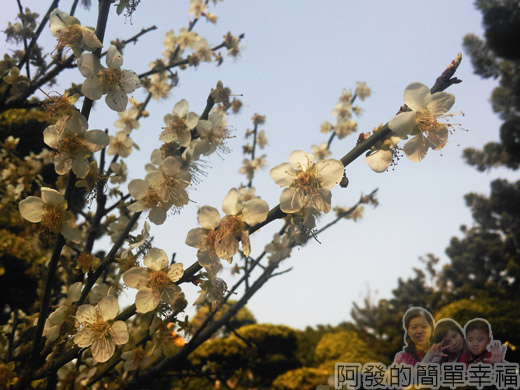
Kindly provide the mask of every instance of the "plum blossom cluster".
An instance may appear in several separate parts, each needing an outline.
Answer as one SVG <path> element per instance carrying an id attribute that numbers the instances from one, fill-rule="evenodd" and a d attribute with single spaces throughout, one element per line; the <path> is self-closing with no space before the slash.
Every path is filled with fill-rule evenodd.
<path id="1" fill-rule="evenodd" d="M 128 94 L 140 87 L 140 79 L 134 71 L 120 69 L 124 59 L 113 44 L 108 50 L 106 58 L 107 69 L 100 64 L 99 56 L 91 52 L 101 48 L 102 44 L 97 37 L 93 28 L 83 26 L 78 19 L 56 8 L 50 14 L 50 31 L 57 38 L 58 42 L 56 49 L 60 50 L 69 46 L 78 60 L 78 70 L 86 79 L 81 88 L 82 93 L 91 100 L 97 100 L 106 95 L 105 101 L 110 108 L 116 111 L 124 111 L 128 102 Z"/>
<path id="2" fill-rule="evenodd" d="M 252 138 L 252 144 L 246 143 L 243 147 L 243 154 L 251 158 L 244 158 L 242 166 L 239 170 L 239 173 L 245 175 L 250 183 L 251 183 L 256 172 L 260 170 L 267 163 L 265 154 L 258 157 L 255 157 L 256 146 L 263 150 L 268 142 L 265 134 L 265 130 L 258 130 L 258 126 L 265 123 L 265 116 L 264 116 L 255 113 L 252 119 L 254 126 L 253 130 L 246 130 L 245 136 L 246 140 Z"/>
<path id="3" fill-rule="evenodd" d="M 389 167 L 393 160 L 398 143 L 403 140 L 408 140 L 402 149 L 407 158 L 415 162 L 423 161 L 429 149 L 439 151 L 446 145 L 449 132 L 448 128 L 454 126 L 449 123 L 443 122 L 443 119 L 453 116 L 449 111 L 455 102 L 455 98 L 452 94 L 445 92 L 438 92 L 431 94 L 429 88 L 420 82 L 413 82 L 407 86 L 404 92 L 404 99 L 407 109 L 401 112 L 389 121 L 388 127 L 392 132 L 390 137 L 374 146 L 372 151 L 367 154 L 366 160 L 369 166 L 376 172 L 383 172 Z"/>
<path id="4" fill-rule="evenodd" d="M 123 278 L 126 285 L 139 290 L 135 298 L 136 310 L 139 313 L 146 313 L 153 310 L 162 302 L 171 305 L 180 294 L 181 290 L 175 283 L 183 277 L 183 265 L 180 263 L 175 263 L 169 266 L 168 256 L 164 250 L 156 248 L 151 248 L 148 252 L 144 259 L 144 266 L 147 268 L 138 267 L 134 267 L 124 273 Z"/>
<path id="5" fill-rule="evenodd" d="M 101 363 L 107 361 L 114 353 L 116 345 L 126 344 L 129 340 L 129 336 L 127 324 L 123 321 L 113 321 L 119 310 L 117 297 L 109 295 L 100 300 L 96 306 L 89 304 L 82 305 L 78 307 L 75 317 L 78 330 L 74 337 L 74 343 L 82 348 L 91 348 L 92 356 L 94 360 Z"/>
<path id="6" fill-rule="evenodd" d="M 360 115 L 362 111 L 360 107 L 353 105 L 357 97 L 362 101 L 371 95 L 371 90 L 365 82 L 358 82 L 354 93 L 350 90 L 344 89 L 332 113 L 336 118 L 335 124 L 333 125 L 327 121 L 321 124 L 321 132 L 328 133 L 332 130 L 336 136 L 340 139 L 357 131 L 357 121 L 353 119 L 353 114 Z"/>
<path id="7" fill-rule="evenodd" d="M 151 155 L 151 164 L 146 165 L 147 173 L 144 179 L 133 179 L 128 186 L 129 192 L 136 201 L 127 208 L 131 211 L 138 212 L 149 210 L 149 219 L 154 223 L 159 225 L 165 222 L 168 211 L 173 208 L 178 209 L 183 207 L 190 201 L 187 190 L 193 178 L 198 171 L 197 162 L 203 156 L 207 156 L 220 150 L 225 150 L 225 141 L 229 136 L 225 112 L 217 106 L 208 115 L 207 119 L 200 118 L 198 114 L 189 111 L 189 103 L 183 98 L 174 107 L 171 114 L 166 114 L 164 118 L 165 126 L 159 138 L 164 144 L 160 148 L 153 151 Z"/>
<path id="8" fill-rule="evenodd" d="M 267 202 L 255 196 L 251 196 L 245 188 L 238 189 L 232 188 L 223 200 L 222 206 L 225 216 L 221 218 L 217 209 L 210 206 L 204 206 L 199 209 L 198 216 L 198 221 L 201 227 L 192 229 L 187 233 L 186 244 L 198 249 L 197 256 L 199 264 L 206 269 L 211 278 L 215 277 L 222 267 L 219 259 L 224 259 L 231 263 L 234 255 L 239 252 L 239 239 L 241 242 L 243 255 L 248 257 L 251 251 L 248 228 L 266 220 L 269 209 Z"/>
<path id="9" fill-rule="evenodd" d="M 280 209 L 286 213 L 296 213 L 308 208 L 327 213 L 331 210 L 331 193 L 330 189 L 340 183 L 344 173 L 344 169 L 343 165 L 339 160 L 331 159 L 315 161 L 314 155 L 300 150 L 291 153 L 289 157 L 289 162 L 278 165 L 271 169 L 270 174 L 276 184 L 282 187 L 286 187 L 282 192 L 280 199 Z"/>

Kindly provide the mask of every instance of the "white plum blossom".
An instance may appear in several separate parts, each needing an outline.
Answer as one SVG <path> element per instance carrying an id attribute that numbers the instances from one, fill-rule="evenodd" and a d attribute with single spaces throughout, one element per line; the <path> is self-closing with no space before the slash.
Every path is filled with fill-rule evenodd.
<path id="1" fill-rule="evenodd" d="M 110 168 L 111 172 L 112 170 L 113 175 L 110 176 L 110 182 L 113 184 L 120 184 L 124 183 L 127 179 L 127 165 L 123 162 L 125 161 L 121 161 L 119 162 L 115 162 L 111 163 Z"/>
<path id="2" fill-rule="evenodd" d="M 168 97 L 172 86 L 168 82 L 168 77 L 166 72 L 159 72 L 161 73 L 156 73 L 152 75 L 149 82 L 147 86 L 148 91 L 152 94 L 152 98 L 155 100 L 159 100 L 160 98 L 164 99 Z"/>
<path id="3" fill-rule="evenodd" d="M 139 149 L 130 136 L 130 131 L 122 130 L 117 132 L 115 136 L 109 136 L 109 145 L 106 151 L 107 155 L 118 155 L 124 158 L 129 156 L 132 151 L 132 147 Z"/>
<path id="4" fill-rule="evenodd" d="M 402 112 L 390 120 L 388 127 L 398 136 L 404 139 L 410 134 L 414 137 L 407 142 L 403 148 L 405 155 L 412 161 L 417 162 L 422 160 L 426 156 L 428 149 L 439 150 L 445 146 L 448 136 L 448 128 L 449 124 L 438 122 L 438 119 L 449 115 L 448 111 L 453 105 L 455 101 L 455 97 L 451 94 L 446 92 L 437 92 L 432 95 L 428 87 L 421 83 L 417 82 L 413 82 L 407 86 L 404 92 L 404 101 L 411 111 Z"/>
<path id="5" fill-rule="evenodd" d="M 401 138 L 397 136 L 390 136 L 388 139 L 384 140 L 377 150 L 368 152 L 366 157 L 366 161 L 370 168 L 376 172 L 380 173 L 386 171 L 392 162 L 394 155 L 394 150 L 397 146 L 398 142 L 401 141 Z"/>
<path id="6" fill-rule="evenodd" d="M 191 177 L 190 173 L 184 170 L 180 158 L 172 156 L 168 156 L 162 162 L 158 169 L 154 167 L 150 169 L 144 180 L 140 179 L 136 179 L 131 181 L 128 186 L 129 192 L 137 201 L 128 207 L 130 211 L 138 212 L 150 209 L 149 219 L 153 222 L 159 225 L 163 223 L 166 218 L 166 213 L 172 206 L 179 207 L 183 207 L 190 201 L 187 193 L 186 188 L 190 183 Z"/>
<path id="7" fill-rule="evenodd" d="M 100 130 L 93 130 L 87 131 L 88 124 L 84 116 L 80 112 L 76 112 L 71 116 L 65 115 L 59 119 L 55 125 L 48 126 L 44 131 L 44 142 L 56 152 L 54 158 L 55 170 L 60 175 L 66 175 L 71 169 L 80 178 L 85 178 L 89 171 L 89 163 L 88 159 L 93 153 L 98 151 L 105 147 L 109 142 L 109 138 L 106 133 Z"/>
<path id="8" fill-rule="evenodd" d="M 354 120 L 345 120 L 339 119 L 334 127 L 334 131 L 338 137 L 338 139 L 342 139 L 346 136 L 356 132 L 357 130 L 357 122 Z"/>
<path id="9" fill-rule="evenodd" d="M 312 153 L 316 158 L 320 160 L 324 159 L 328 157 L 332 154 L 328 147 L 328 142 L 324 142 L 319 145 L 312 145 L 311 148 Z"/>
<path id="10" fill-rule="evenodd" d="M 50 29 L 52 35 L 58 38 L 58 49 L 68 46 L 72 49 L 74 54 L 77 58 L 82 54 L 83 50 L 92 51 L 102 47 L 102 44 L 95 34 L 93 28 L 82 26 L 78 19 L 56 8 L 49 15 Z"/>
<path id="11" fill-rule="evenodd" d="M 214 229 L 220 225 L 220 214 L 216 208 L 209 206 L 202 206 L 198 211 L 198 221 L 202 228 L 193 228 L 188 232 L 185 242 L 188 246 L 194 247 L 198 249 L 197 256 L 199 264 L 206 269 L 211 278 L 216 276 L 216 275 L 222 268 L 219 257 L 217 255 L 215 249 L 216 236 L 217 231 Z"/>
<path id="12" fill-rule="evenodd" d="M 199 116 L 193 112 L 188 112 L 189 104 L 184 98 L 173 107 L 173 114 L 165 114 L 164 121 L 166 126 L 160 136 L 160 141 L 167 143 L 178 142 L 180 146 L 185 147 L 189 146 L 191 139 L 191 135 L 190 131 L 196 127 L 199 121 Z"/>
<path id="13" fill-rule="evenodd" d="M 207 10 L 207 6 L 204 2 L 203 0 L 190 0 L 190 3 L 188 11 L 189 14 L 195 16 L 193 17 L 197 19 L 199 18 L 204 14 L 205 14 Z"/>
<path id="14" fill-rule="evenodd" d="M 88 304 L 79 306 L 76 314 L 76 318 L 78 331 L 74 337 L 74 343 L 81 348 L 91 347 L 92 355 L 95 361 L 102 363 L 108 361 L 115 351 L 115 345 L 125 344 L 129 339 L 128 329 L 126 323 L 122 321 L 111 322 L 116 316 L 119 310 L 117 298 L 111 295 L 104 297 L 96 306 Z"/>
<path id="15" fill-rule="evenodd" d="M 332 159 L 322 160 L 314 162 L 314 155 L 299 150 L 291 153 L 289 157 L 289 162 L 278 165 L 271 169 L 270 174 L 274 181 L 282 187 L 288 187 L 283 190 L 280 199 L 280 207 L 283 212 L 290 213 L 294 213 L 299 211 L 305 207 L 310 207 L 328 213 L 331 208 L 331 194 L 330 189 L 339 183 L 343 177 L 344 169 L 343 165 L 340 161 Z"/>
<path id="16" fill-rule="evenodd" d="M 265 159 L 265 155 L 256 158 L 252 160 L 246 159 L 243 160 L 243 164 L 241 168 L 239 169 L 239 173 L 242 174 L 246 175 L 247 179 L 251 181 L 253 179 L 255 172 L 259 170 L 262 166 L 266 165 L 267 163 Z"/>
<path id="17" fill-rule="evenodd" d="M 62 194 L 53 189 L 45 187 L 41 187 L 41 198 L 34 196 L 30 196 L 26 198 L 19 203 L 19 208 L 21 216 L 30 222 L 35 223 L 41 222 L 42 230 L 56 234 L 61 233 L 67 239 L 76 243 L 81 242 L 81 233 L 76 227 L 74 222 L 75 218 L 74 214 L 67 210 L 67 202 Z"/>
<path id="18" fill-rule="evenodd" d="M 250 245 L 248 226 L 253 226 L 264 221 L 267 217 L 269 209 L 267 202 L 255 197 L 245 200 L 237 189 L 233 188 L 228 192 L 221 207 L 226 215 L 221 220 L 218 210 L 209 206 L 204 206 L 199 209 L 198 221 L 202 228 L 196 228 L 189 231 L 186 240 L 186 244 L 199 249 L 197 256 L 200 265 L 211 271 L 220 269 L 219 259 L 225 259 L 230 262 L 239 249 L 239 238 L 242 244 L 242 250 L 245 256 L 249 256 L 251 250 Z"/>
<path id="19" fill-rule="evenodd" d="M 200 136 L 200 140 L 194 145 L 193 157 L 195 160 L 199 159 L 201 154 L 207 156 L 211 154 L 221 147 L 222 149 L 225 139 L 229 138 L 229 133 L 227 128 L 227 124 L 225 120 L 225 112 L 218 110 L 214 111 L 210 112 L 208 120 L 199 120 L 199 121 L 196 127 L 197 131 Z"/>
<path id="20" fill-rule="evenodd" d="M 167 254 L 164 250 L 156 248 L 151 248 L 148 252 L 144 259 L 144 264 L 146 268 L 134 267 L 127 271 L 123 275 L 123 280 L 128 286 L 139 290 L 135 299 L 136 311 L 140 313 L 146 313 L 153 310 L 158 306 L 160 302 L 169 303 L 173 303 L 176 297 L 181 291 L 179 287 L 173 283 L 181 279 L 184 273 L 182 263 L 175 263 L 168 267 L 169 262 Z"/>
<path id="21" fill-rule="evenodd" d="M 280 236 L 277 232 L 273 237 L 272 242 L 265 247 L 265 252 L 270 253 L 268 258 L 270 263 L 275 263 L 279 262 L 284 259 L 290 257 L 291 251 L 292 249 L 290 239 L 287 235 Z"/>
<path id="22" fill-rule="evenodd" d="M 139 109 L 137 106 L 138 102 L 133 98 L 129 98 L 129 102 L 134 104 L 133 106 L 126 110 L 118 113 L 119 118 L 114 124 L 115 127 L 119 128 L 124 131 L 130 132 L 134 129 L 139 129 L 140 125 L 137 119 L 139 115 Z"/>
<path id="23" fill-rule="evenodd" d="M 62 325 L 68 318 L 72 318 L 71 313 L 72 308 L 72 304 L 80 299 L 81 295 L 81 291 L 82 283 L 78 282 L 70 286 L 68 290 L 67 297 L 64 303 L 58 307 L 55 311 L 50 314 L 45 323 L 44 328 L 43 334 L 47 339 L 49 341 L 55 341 L 59 336 Z"/>
<path id="24" fill-rule="evenodd" d="M 122 56 L 113 44 L 107 51 L 106 61 L 108 68 L 106 68 L 101 65 L 98 57 L 91 53 L 84 53 L 78 61 L 78 68 L 81 73 L 86 79 L 81 88 L 82 93 L 88 98 L 92 100 L 97 100 L 106 94 L 105 100 L 107 104 L 112 110 L 120 112 L 125 111 L 128 101 L 128 94 L 140 87 L 140 79 L 134 71 L 120 69 L 123 62 Z"/>
<path id="25" fill-rule="evenodd" d="M 355 95 L 362 101 L 364 100 L 371 95 L 371 90 L 368 86 L 366 82 L 357 82 L 356 85 Z"/>

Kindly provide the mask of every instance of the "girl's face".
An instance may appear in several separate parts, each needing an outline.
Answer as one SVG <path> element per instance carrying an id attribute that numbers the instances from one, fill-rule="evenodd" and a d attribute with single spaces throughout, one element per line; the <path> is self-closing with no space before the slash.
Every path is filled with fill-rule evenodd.
<path id="1" fill-rule="evenodd" d="M 460 333 L 454 330 L 449 330 L 443 340 L 443 346 L 447 346 L 447 348 L 443 350 L 450 353 L 456 353 L 461 352 L 464 346 L 464 340 Z"/>
<path id="2" fill-rule="evenodd" d="M 427 320 L 423 316 L 419 316 L 410 320 L 407 330 L 407 332 L 410 338 L 415 345 L 417 349 L 426 350 L 430 347 L 430 339 L 432 330 Z"/>

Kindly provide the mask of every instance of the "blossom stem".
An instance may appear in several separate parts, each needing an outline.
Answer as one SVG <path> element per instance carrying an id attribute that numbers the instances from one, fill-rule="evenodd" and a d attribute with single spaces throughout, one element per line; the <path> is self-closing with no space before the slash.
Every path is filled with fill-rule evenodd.
<path id="1" fill-rule="evenodd" d="M 257 137 L 257 133 L 258 125 L 259 124 L 255 123 L 253 131 L 253 143 L 251 155 L 251 161 L 252 163 L 255 157 L 255 152 Z M 252 187 L 253 178 L 254 174 L 249 181 L 248 185 L 248 189 Z"/>
<path id="2" fill-rule="evenodd" d="M 79 2 L 79 0 L 74 0 L 73 5 L 72 3 L 71 9 L 69 13 L 70 16 L 74 16 L 77 6 Z"/>
<path id="3" fill-rule="evenodd" d="M 116 254 L 126 239 L 128 234 L 131 230 L 139 218 L 142 212 L 136 212 L 132 217 L 128 223 L 124 230 L 109 252 L 96 270 L 95 272 L 90 272 L 89 274 L 84 288 L 83 288 L 81 296 L 77 303 L 79 307 L 85 300 L 88 294 L 97 280 L 105 270 L 114 260 Z"/>
<path id="4" fill-rule="evenodd" d="M 24 55 L 17 66 L 21 70 L 25 63 L 29 67 L 29 56 L 36 43 L 46 24 L 49 19 L 50 14 L 58 5 L 60 0 L 54 0 L 51 4 L 47 12 L 40 23 L 30 43 L 26 49 Z"/>

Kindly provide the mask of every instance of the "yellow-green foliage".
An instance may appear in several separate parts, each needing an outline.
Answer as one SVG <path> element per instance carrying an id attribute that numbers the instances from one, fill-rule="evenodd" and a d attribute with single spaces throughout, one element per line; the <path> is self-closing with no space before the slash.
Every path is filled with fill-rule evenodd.
<path id="1" fill-rule="evenodd" d="M 191 364 L 203 366 L 209 361 L 224 365 L 229 368 L 238 369 L 247 358 L 249 348 L 243 341 L 235 337 L 228 337 L 223 339 L 217 338 L 211 339 L 205 342 L 190 355 Z"/>
<path id="2" fill-rule="evenodd" d="M 44 112 L 39 109 L 10 109 L 0 113 L 0 127 L 4 128 L 19 127 L 27 125 L 30 121 L 45 122 L 45 116 Z"/>
<path id="3" fill-rule="evenodd" d="M 237 329 L 245 325 L 254 324 L 257 322 L 254 316 L 248 308 L 244 306 L 244 307 L 239 310 L 235 316 L 233 316 L 229 323 L 232 329 Z M 197 312 L 191 321 L 191 325 L 196 329 L 200 327 L 209 314 L 209 310 L 208 306 L 202 306 Z M 218 320 L 224 314 L 228 311 L 230 306 L 236 301 L 230 300 L 220 308 L 218 312 L 214 315 L 214 320 Z"/>
<path id="4" fill-rule="evenodd" d="M 284 374 L 280 375 L 272 382 L 272 390 L 314 390 L 320 384 L 324 385 L 327 384 L 329 374 L 327 370 L 305 367 L 285 372 Z"/>
<path id="5" fill-rule="evenodd" d="M 344 362 L 359 363 L 363 364 L 369 362 L 379 362 L 381 359 L 369 346 L 365 341 L 360 338 L 357 332 L 353 331 L 340 331 L 340 332 L 325 334 L 317 345 L 315 354 L 317 360 L 320 364 L 320 368 L 327 370 L 332 373 L 334 369 L 334 364 L 338 362 Z"/>
<path id="6" fill-rule="evenodd" d="M 254 324 L 241 327 L 237 333 L 251 343 L 255 345 L 258 354 L 262 355 L 267 354 L 273 354 L 292 355 L 296 350 L 297 346 L 296 331 L 286 326 L 269 324 Z"/>

